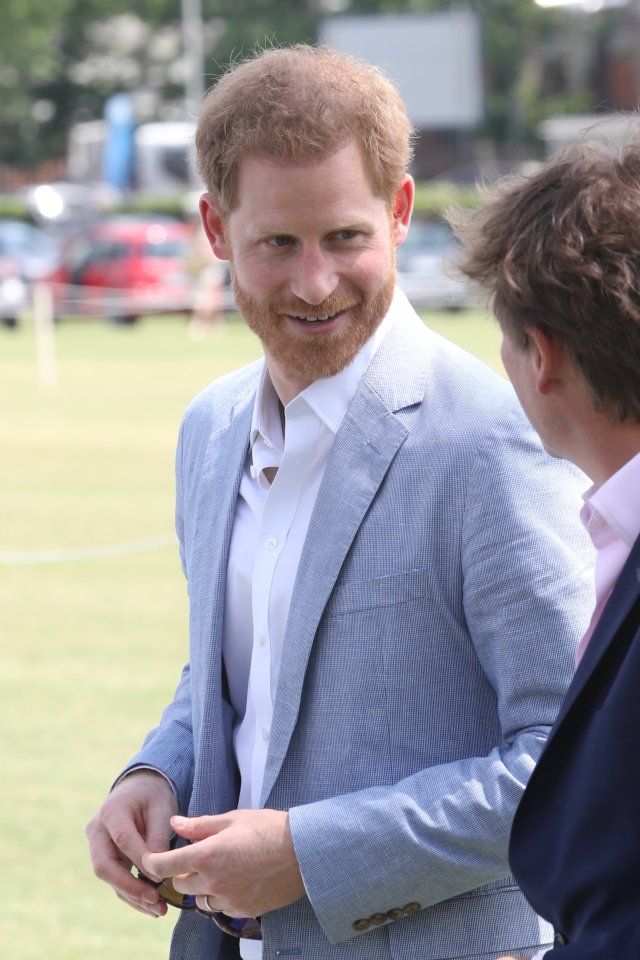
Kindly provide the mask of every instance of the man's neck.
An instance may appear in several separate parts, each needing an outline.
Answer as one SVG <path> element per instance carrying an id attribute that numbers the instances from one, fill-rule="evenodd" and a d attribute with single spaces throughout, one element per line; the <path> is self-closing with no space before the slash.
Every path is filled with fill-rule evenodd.
<path id="1" fill-rule="evenodd" d="M 270 378 L 276 393 L 279 399 L 282 411 L 281 416 L 284 417 L 284 407 L 310 385 L 313 381 L 306 378 L 287 373 L 281 369 L 279 365 L 267 356 L 267 364 Z"/>
<path id="2" fill-rule="evenodd" d="M 615 422 L 603 415 L 597 424 L 593 424 L 589 435 L 584 437 L 581 453 L 572 458 L 598 486 L 602 485 L 640 452 L 640 424 L 631 421 Z"/>

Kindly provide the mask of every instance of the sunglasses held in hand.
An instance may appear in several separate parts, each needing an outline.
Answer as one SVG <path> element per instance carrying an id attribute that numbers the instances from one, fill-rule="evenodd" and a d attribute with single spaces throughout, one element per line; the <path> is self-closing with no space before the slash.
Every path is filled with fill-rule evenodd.
<path id="1" fill-rule="evenodd" d="M 211 920 L 225 933 L 236 938 L 258 940 L 262 940 L 262 932 L 259 918 L 233 918 L 220 911 L 206 911 L 197 906 L 195 895 L 183 894 L 175 889 L 172 879 L 168 878 L 158 881 L 153 880 L 137 869 L 137 878 L 153 886 L 157 891 L 162 901 L 168 905 L 183 910 L 195 910 L 205 917 Z M 170 849 L 175 848 L 177 836 L 171 838 Z"/>

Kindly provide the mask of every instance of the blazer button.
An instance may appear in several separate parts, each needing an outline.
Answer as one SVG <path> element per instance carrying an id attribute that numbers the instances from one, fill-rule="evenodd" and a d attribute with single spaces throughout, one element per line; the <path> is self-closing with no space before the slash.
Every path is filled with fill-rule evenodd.
<path id="1" fill-rule="evenodd" d="M 362 918 L 355 921 L 352 926 L 355 931 L 362 932 L 368 930 L 370 926 L 370 919 Z"/>
<path id="2" fill-rule="evenodd" d="M 404 908 L 397 907 L 389 910 L 386 915 L 388 920 L 394 921 L 402 918 L 405 914 Z"/>
<path id="3" fill-rule="evenodd" d="M 405 916 L 409 916 L 419 912 L 422 909 L 420 903 L 416 902 L 411 902 L 404 906 L 403 911 Z"/>
<path id="4" fill-rule="evenodd" d="M 387 915 L 384 913 L 375 913 L 369 917 L 370 922 L 375 925 L 381 925 L 387 921 Z"/>
<path id="5" fill-rule="evenodd" d="M 561 932 L 557 932 L 554 937 L 553 946 L 558 947 L 566 946 L 569 941 L 565 934 Z"/>

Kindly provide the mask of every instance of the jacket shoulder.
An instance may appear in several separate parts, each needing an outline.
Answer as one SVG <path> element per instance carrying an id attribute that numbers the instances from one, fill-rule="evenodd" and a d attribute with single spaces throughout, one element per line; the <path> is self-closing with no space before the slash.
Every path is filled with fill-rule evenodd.
<path id="1" fill-rule="evenodd" d="M 235 412 L 249 402 L 255 393 L 264 363 L 264 360 L 258 360 L 246 366 L 231 372 L 213 381 L 194 397 L 183 414 L 182 432 L 201 434 L 203 432 L 209 434 L 225 427 L 230 421 Z"/>
<path id="2" fill-rule="evenodd" d="M 420 418 L 424 428 L 435 445 L 440 441 L 444 444 L 443 457 L 452 460 L 452 448 L 464 448 L 474 456 L 480 451 L 499 453 L 500 443 L 510 447 L 524 443 L 529 450 L 542 450 L 539 439 L 528 421 L 508 380 L 477 357 L 425 326 L 419 344 L 419 352 L 423 389 Z"/>

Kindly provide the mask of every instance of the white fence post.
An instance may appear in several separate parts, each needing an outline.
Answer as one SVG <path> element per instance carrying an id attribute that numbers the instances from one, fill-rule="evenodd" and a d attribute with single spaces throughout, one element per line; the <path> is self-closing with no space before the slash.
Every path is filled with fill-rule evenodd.
<path id="1" fill-rule="evenodd" d="M 43 392 L 51 392 L 57 386 L 57 371 L 55 351 L 53 294 L 51 286 L 44 283 L 36 283 L 32 292 L 36 347 L 38 383 Z"/>

